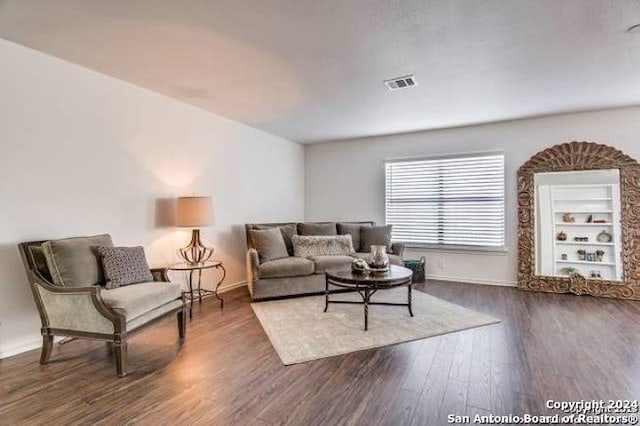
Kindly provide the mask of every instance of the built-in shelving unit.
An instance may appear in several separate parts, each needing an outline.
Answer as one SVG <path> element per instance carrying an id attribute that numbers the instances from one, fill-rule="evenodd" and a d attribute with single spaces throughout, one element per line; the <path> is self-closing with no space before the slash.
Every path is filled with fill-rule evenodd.
<path id="1" fill-rule="evenodd" d="M 622 275 L 620 253 L 619 204 L 620 206 L 618 185 L 610 184 L 590 185 L 553 185 L 549 188 L 552 228 L 553 236 L 549 236 L 552 241 L 553 271 L 555 276 L 567 276 L 572 269 L 585 277 L 590 278 L 595 275 L 608 280 L 620 280 Z M 597 236 L 602 233 L 611 235 L 611 241 L 600 241 Z M 557 235 L 563 232 L 566 236 L 566 241 L 559 240 Z M 596 254 L 599 250 L 602 255 L 598 262 Z M 593 220 L 603 220 L 603 223 L 594 223 Z M 586 239 L 588 241 L 576 241 L 575 238 Z M 585 260 L 590 256 L 597 260 Z M 585 254 L 581 256 L 579 250 Z"/>

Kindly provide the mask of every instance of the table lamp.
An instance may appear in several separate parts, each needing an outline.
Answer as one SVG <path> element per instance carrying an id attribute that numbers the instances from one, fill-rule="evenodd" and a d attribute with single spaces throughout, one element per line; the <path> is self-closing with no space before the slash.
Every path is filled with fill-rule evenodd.
<path id="1" fill-rule="evenodd" d="M 200 227 L 211 226 L 213 223 L 213 207 L 211 197 L 199 196 L 177 197 L 177 203 L 176 226 L 181 227 L 192 228 L 192 235 L 190 243 L 185 247 L 178 250 L 181 257 L 187 262 L 191 264 L 203 263 L 212 257 L 214 250 L 203 245 L 200 236 Z"/>

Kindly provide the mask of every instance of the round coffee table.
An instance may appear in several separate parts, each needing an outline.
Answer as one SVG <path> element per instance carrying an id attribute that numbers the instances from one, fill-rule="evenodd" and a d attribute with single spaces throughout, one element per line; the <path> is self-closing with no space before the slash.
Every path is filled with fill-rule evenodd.
<path id="1" fill-rule="evenodd" d="M 413 318 L 412 307 L 412 297 L 411 293 L 412 277 L 413 272 L 409 269 L 400 266 L 390 265 L 389 271 L 384 273 L 359 273 L 348 270 L 331 270 L 326 272 L 325 303 L 324 313 L 327 311 L 329 303 L 360 304 L 364 305 L 364 329 L 368 331 L 368 305 L 404 306 L 408 307 L 409 313 Z M 370 301 L 371 296 L 379 290 L 389 289 L 406 285 L 408 289 L 408 303 L 374 302 Z M 352 290 L 358 292 L 362 298 L 362 302 L 356 301 L 329 300 L 330 291 L 329 290 L 330 285 Z"/>

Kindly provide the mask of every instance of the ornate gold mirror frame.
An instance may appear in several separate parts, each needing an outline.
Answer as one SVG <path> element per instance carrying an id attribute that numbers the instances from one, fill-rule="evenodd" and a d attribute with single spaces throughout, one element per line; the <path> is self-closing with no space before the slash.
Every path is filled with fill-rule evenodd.
<path id="1" fill-rule="evenodd" d="M 640 166 L 638 162 L 616 149 L 606 145 L 586 142 L 572 142 L 554 146 L 534 155 L 518 171 L 518 285 L 521 289 L 559 293 L 589 294 L 595 296 L 640 300 Z M 578 275 L 567 277 L 539 276 L 535 274 L 535 232 L 534 173 L 586 170 L 618 169 L 620 176 L 620 186 L 622 245 L 623 281 L 611 281 L 599 279 L 591 279 Z"/>

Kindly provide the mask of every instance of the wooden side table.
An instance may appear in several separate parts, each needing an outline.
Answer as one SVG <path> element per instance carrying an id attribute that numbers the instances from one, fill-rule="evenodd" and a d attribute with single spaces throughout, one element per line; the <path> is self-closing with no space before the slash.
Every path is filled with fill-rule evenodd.
<path id="1" fill-rule="evenodd" d="M 226 271 L 221 261 L 205 261 L 207 262 L 193 263 L 182 262 L 174 264 L 166 268 L 167 271 L 184 271 L 187 278 L 188 291 L 182 293 L 190 302 L 189 316 L 192 317 L 192 308 L 194 299 L 198 299 L 200 305 L 201 305 L 202 297 L 207 295 L 212 294 L 220 301 L 220 308 L 223 309 L 224 300 L 219 296 L 218 291 L 219 287 L 226 277 Z M 208 269 L 220 269 L 222 272 L 222 276 L 217 283 L 214 290 L 202 289 L 201 284 L 202 271 Z M 195 282 L 195 277 L 197 274 L 197 282 Z M 197 283 L 197 287 L 193 285 Z"/>

